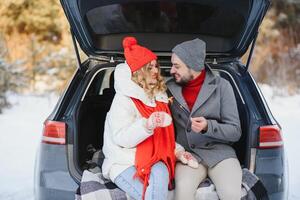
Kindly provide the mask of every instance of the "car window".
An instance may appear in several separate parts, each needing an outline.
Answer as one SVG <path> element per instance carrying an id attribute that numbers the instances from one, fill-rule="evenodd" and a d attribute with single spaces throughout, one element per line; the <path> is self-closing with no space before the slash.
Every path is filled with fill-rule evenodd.
<path id="1" fill-rule="evenodd" d="M 87 89 L 86 95 L 83 95 L 88 97 L 90 96 L 94 96 L 103 95 L 103 91 L 105 91 L 105 89 L 113 89 L 113 83 L 110 82 L 112 81 L 111 79 L 113 75 L 112 73 L 114 70 L 114 68 L 102 68 L 95 73 L 90 81 L 90 82 Z"/>
<path id="2" fill-rule="evenodd" d="M 86 13 L 86 17 L 87 21 L 94 33 L 102 35 L 114 33 L 127 33 L 131 32 L 142 33 L 193 33 L 211 35 L 222 37 L 234 37 L 241 29 L 246 19 L 248 4 L 247 6 L 247 1 L 239 1 L 235 2 L 241 5 L 237 6 L 224 6 L 222 3 L 218 4 L 207 1 L 200 3 L 196 1 L 185 2 L 181 1 L 178 2 L 174 1 L 139 1 L 133 2 L 124 1 L 124 3 L 107 5 L 94 8 Z M 238 7 L 243 10 L 234 10 Z"/>
<path id="3" fill-rule="evenodd" d="M 110 85 L 112 86 L 114 86 L 110 84 L 110 83 L 112 73 L 114 69 L 113 68 L 109 68 L 105 70 L 103 74 L 102 82 L 97 83 L 100 84 L 99 87 L 99 89 L 97 93 L 98 95 L 102 95 L 104 90 L 104 89 L 109 88 L 110 88 Z"/>

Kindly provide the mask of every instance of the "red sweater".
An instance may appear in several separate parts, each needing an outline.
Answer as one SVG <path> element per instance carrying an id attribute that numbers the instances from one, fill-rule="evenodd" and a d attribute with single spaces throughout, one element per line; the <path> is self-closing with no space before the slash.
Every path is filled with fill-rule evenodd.
<path id="1" fill-rule="evenodd" d="M 200 75 L 194 79 L 188 82 L 182 89 L 182 93 L 185 100 L 190 110 L 191 111 L 199 93 L 200 93 L 200 91 L 205 79 L 205 69 L 203 69 Z"/>

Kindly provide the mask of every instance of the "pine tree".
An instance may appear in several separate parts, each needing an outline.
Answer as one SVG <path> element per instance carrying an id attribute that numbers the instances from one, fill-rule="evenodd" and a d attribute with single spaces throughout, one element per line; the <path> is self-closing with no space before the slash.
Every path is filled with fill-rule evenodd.
<path id="1" fill-rule="evenodd" d="M 55 90 L 61 89 L 62 85 L 65 84 L 67 79 L 69 79 L 74 70 L 75 64 L 74 52 L 69 52 L 73 49 L 71 45 L 71 39 L 69 33 L 68 23 L 65 17 L 61 6 L 58 0 L 6 0 L 4 1 L 0 1 L 0 29 L 4 34 L 7 41 L 8 51 L 6 54 L 5 59 L 8 63 L 13 63 L 17 60 L 23 60 L 27 70 L 23 74 L 29 81 L 28 85 L 31 91 L 35 91 L 39 89 L 42 81 L 49 82 L 50 78 L 54 84 L 50 84 L 51 86 L 56 85 L 56 88 L 51 87 L 51 90 Z M 53 73 L 49 76 L 46 72 L 49 71 L 51 72 L 56 71 L 55 78 Z M 63 56 L 60 52 L 66 52 Z"/>
<path id="2" fill-rule="evenodd" d="M 10 32 L 16 31 L 20 33 L 24 33 L 30 35 L 34 34 L 34 35 L 38 36 L 39 40 L 45 40 L 53 42 L 58 42 L 61 38 L 62 33 L 63 29 L 62 23 L 59 14 L 61 11 L 61 7 L 58 0 L 6 0 L 0 2 L 0 13 L 1 17 L 0 24 L 0 28 L 7 33 L 12 33 Z"/>
<path id="3" fill-rule="evenodd" d="M 0 113 L 2 113 L 3 108 L 7 107 L 10 105 L 8 101 L 6 96 L 8 92 L 12 91 L 15 92 L 19 91 L 27 85 L 28 79 L 26 75 L 23 74 L 25 74 L 24 61 L 18 60 L 11 63 L 9 63 L 4 59 L 6 52 L 7 54 L 7 49 L 5 43 L 3 39 L 0 34 Z"/>
<path id="4" fill-rule="evenodd" d="M 26 78 L 23 76 L 24 70 L 22 67 L 22 63 L 21 61 L 17 62 L 11 64 L 6 62 L 1 58 L 0 59 L 0 113 L 2 113 L 2 109 L 9 106 L 10 105 L 8 101 L 6 96 L 8 92 L 15 92 L 26 86 L 26 82 L 27 82 Z"/>

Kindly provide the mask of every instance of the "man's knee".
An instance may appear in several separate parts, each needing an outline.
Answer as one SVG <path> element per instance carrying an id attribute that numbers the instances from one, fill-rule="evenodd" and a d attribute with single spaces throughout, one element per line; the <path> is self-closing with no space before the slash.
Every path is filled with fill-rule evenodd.
<path id="1" fill-rule="evenodd" d="M 237 159 L 231 158 L 223 161 L 219 163 L 213 168 L 209 171 L 209 176 L 212 180 L 216 186 L 217 192 L 221 200 L 239 200 L 241 196 L 241 191 L 242 171 L 240 165 Z"/>
<path id="2" fill-rule="evenodd" d="M 217 191 L 218 193 L 218 197 L 219 195 L 220 200 L 240 200 L 241 198 L 241 188 L 230 188 L 229 187 L 222 189 L 221 191 Z"/>
<path id="3" fill-rule="evenodd" d="M 189 166 L 181 164 L 182 163 L 177 163 L 175 173 L 175 200 L 188 199 L 189 199 L 193 200 L 197 188 L 199 184 L 207 175 L 207 170 L 204 166 L 200 165 L 198 169 L 194 169 L 189 167 Z"/>

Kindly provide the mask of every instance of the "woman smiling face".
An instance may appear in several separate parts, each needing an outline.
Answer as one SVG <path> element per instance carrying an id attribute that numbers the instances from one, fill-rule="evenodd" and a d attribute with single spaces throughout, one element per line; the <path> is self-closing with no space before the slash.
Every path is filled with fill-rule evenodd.
<path id="1" fill-rule="evenodd" d="M 160 71 L 159 66 L 157 60 L 152 60 L 152 61 L 143 66 L 142 68 L 132 74 L 132 80 L 145 90 L 145 91 L 148 95 L 153 97 L 157 92 L 162 92 L 166 90 L 166 88 L 163 77 L 160 75 Z"/>
<path id="2" fill-rule="evenodd" d="M 159 70 L 158 65 L 156 60 L 152 60 L 149 64 L 146 65 L 146 69 L 149 74 L 148 81 L 150 85 L 156 84 L 158 80 L 158 76 Z"/>

